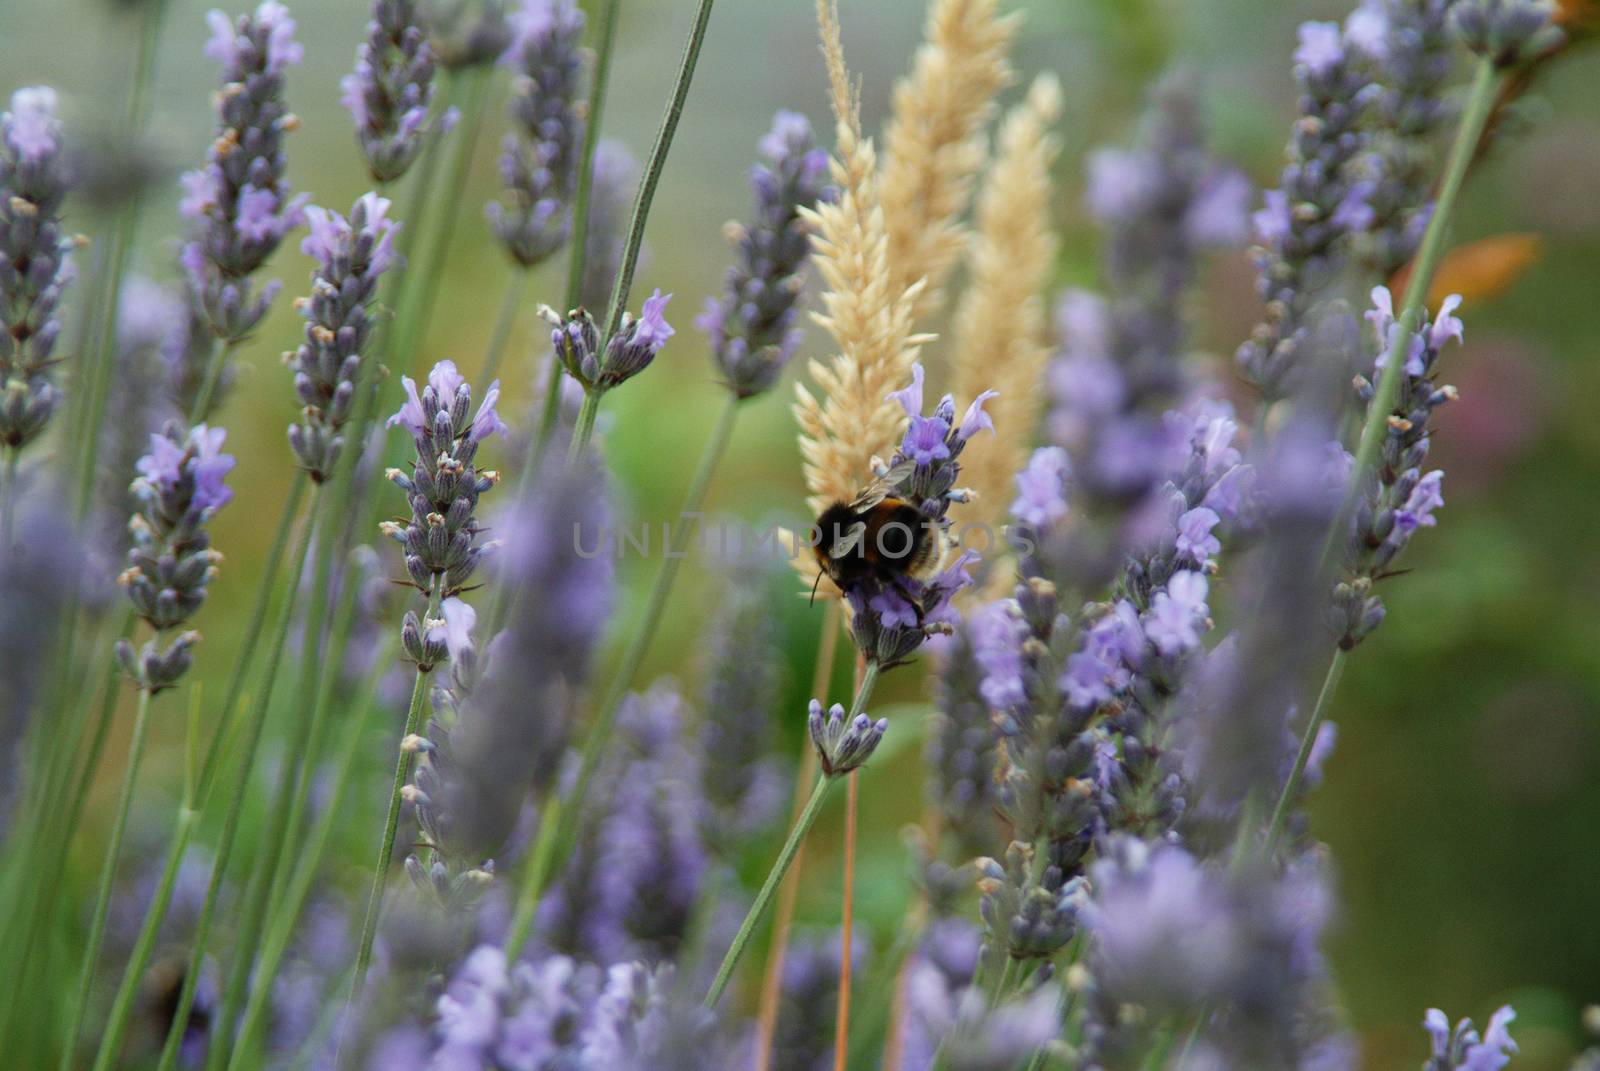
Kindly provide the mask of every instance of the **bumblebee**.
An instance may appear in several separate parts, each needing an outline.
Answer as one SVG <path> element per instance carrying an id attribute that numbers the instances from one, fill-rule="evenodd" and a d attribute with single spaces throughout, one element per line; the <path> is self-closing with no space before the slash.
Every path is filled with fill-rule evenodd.
<path id="1" fill-rule="evenodd" d="M 919 600 L 906 585 L 907 578 L 917 579 L 938 562 L 943 537 L 937 523 L 924 516 L 916 506 L 891 494 L 898 477 L 892 470 L 849 502 L 836 502 L 825 509 L 816 520 L 814 549 L 820 569 L 812 595 L 824 574 L 843 590 L 869 580 L 898 591 L 920 613 Z"/>

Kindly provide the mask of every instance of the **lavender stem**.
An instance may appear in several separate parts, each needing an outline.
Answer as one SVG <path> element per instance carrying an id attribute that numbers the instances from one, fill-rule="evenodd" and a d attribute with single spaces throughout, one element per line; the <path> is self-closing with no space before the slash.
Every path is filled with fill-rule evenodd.
<path id="1" fill-rule="evenodd" d="M 233 794 L 216 847 L 205 896 L 195 927 L 189 959 L 185 967 L 184 981 L 163 1048 L 159 1071 L 172 1071 L 177 1059 L 179 1044 L 186 1031 L 204 960 L 210 925 L 248 795 L 251 773 L 265 723 L 273 683 L 285 646 L 293 612 L 294 590 L 282 608 L 267 663 L 265 682 L 248 724 Z M 228 727 L 226 723 L 218 726 L 210 753 L 201 769 L 199 797 L 203 805 L 217 770 L 221 745 Z M 291 574 L 298 578 L 303 572 L 314 537 L 309 519 L 298 545 Z M 298 479 L 284 515 L 289 518 L 306 481 Z M 311 516 L 316 514 L 320 488 L 313 497 Z M 289 526 L 280 525 L 279 549 Z M 213 1046 L 221 1039 L 218 1031 L 210 1038 Z M 269 585 L 263 587 L 263 601 Z"/>
<path id="2" fill-rule="evenodd" d="M 62 1049 L 59 1071 L 71 1071 L 76 1045 L 82 1029 L 106 925 L 117 861 L 121 851 L 139 768 L 145 748 L 152 693 L 141 687 L 126 769 L 110 836 L 102 865 L 89 936 L 81 962 L 77 992 Z"/>
<path id="3" fill-rule="evenodd" d="M 350 993 L 347 999 L 345 1016 L 352 1012 L 363 988 L 368 970 L 388 871 L 393 852 L 402 801 L 402 790 L 409 779 L 415 753 L 397 747 L 398 756 L 382 841 L 375 865 Z M 431 671 L 418 667 L 402 739 L 416 735 L 421 731 L 423 703 Z M 431 587 L 424 628 L 439 612 L 442 578 L 436 578 Z"/>
<path id="4" fill-rule="evenodd" d="M 714 0 L 699 0 L 694 21 L 690 31 L 669 102 L 644 169 L 642 180 L 632 213 L 617 278 L 614 284 L 606 319 L 604 337 L 609 340 L 618 334 L 633 281 L 651 203 L 683 110 L 705 36 Z M 581 455 L 588 445 L 600 399 L 600 394 L 592 392 L 586 396 L 568 458 Z"/>
<path id="5" fill-rule="evenodd" d="M 364 702 L 357 707 L 335 765 L 337 770 L 327 802 L 302 853 L 285 852 L 285 858 L 295 858 L 294 873 L 279 897 L 275 888 L 274 901 L 281 904 L 263 942 L 257 977 L 263 980 L 250 991 L 230 1068 L 239 1062 L 251 1048 L 270 1008 L 273 991 L 271 983 L 293 936 L 295 924 L 308 901 L 333 829 L 343 815 L 341 807 L 365 728 L 387 668 L 389 644 L 379 653 L 364 689 Z M 171 1034 L 174 1058 L 181 1030 Z M 340 665 L 340 658 L 328 658 L 328 665 Z M 157 1071 L 171 1071 L 165 1063 Z"/>
<path id="6" fill-rule="evenodd" d="M 724 957 L 703 1003 L 705 1007 L 712 1008 L 717 1004 L 735 968 L 777 888 L 798 852 L 808 831 L 818 817 L 829 788 L 839 777 L 825 772 L 820 777 L 806 806 L 793 826 L 786 841 Z M 850 723 L 861 713 L 874 688 L 879 671 L 877 662 L 868 661 L 847 718 Z"/>

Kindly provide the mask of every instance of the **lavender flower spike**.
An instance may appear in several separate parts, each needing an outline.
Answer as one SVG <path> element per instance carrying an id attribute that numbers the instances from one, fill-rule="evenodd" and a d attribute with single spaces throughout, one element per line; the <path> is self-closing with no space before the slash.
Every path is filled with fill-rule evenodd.
<path id="1" fill-rule="evenodd" d="M 724 296 L 709 299 L 697 325 L 710 337 L 713 358 L 729 389 L 741 400 L 770 389 L 797 348 L 802 333 L 795 323 L 809 243 L 803 214 L 831 194 L 826 184 L 828 171 L 827 153 L 816 146 L 808 120 L 795 112 L 780 111 L 760 145 L 767 162 L 755 165 L 750 174 L 756 202 L 756 222 L 749 228 L 729 223 L 727 231 L 736 248 L 736 263 L 727 272 Z"/>
<path id="2" fill-rule="evenodd" d="M 161 635 L 185 624 L 204 602 L 207 584 L 214 578 L 221 555 L 211 549 L 206 527 L 215 512 L 231 500 L 233 492 L 223 484 L 236 459 L 220 452 L 226 431 L 201 424 L 185 432 L 174 422 L 161 433 L 150 435 L 150 452 L 138 461 L 139 476 L 132 489 L 140 505 L 129 524 L 134 543 L 128 554 L 128 567 L 119 578 L 137 614 Z M 191 631 L 181 634 L 162 652 L 151 639 L 138 654 L 128 640 L 119 641 L 115 653 L 124 670 L 144 689 L 152 693 L 174 685 L 192 662 L 188 652 L 200 635 Z"/>
<path id="3" fill-rule="evenodd" d="M 1407 338 L 1401 339 L 1402 326 L 1394 319 L 1393 298 L 1385 287 L 1372 290 L 1373 309 L 1366 316 L 1374 325 L 1378 355 L 1374 363 L 1379 371 L 1397 345 L 1404 364 L 1397 400 L 1386 420 L 1378 467 L 1359 499 L 1345 553 L 1344 570 L 1333 592 L 1329 619 L 1343 649 L 1350 650 L 1374 631 L 1384 619 L 1384 604 L 1372 586 L 1387 573 L 1417 528 L 1435 526 L 1433 511 L 1442 506 L 1442 470 L 1423 471 L 1430 444 L 1429 421 L 1433 410 L 1458 397 L 1454 387 L 1435 383 L 1436 366 L 1444 345 L 1463 339 L 1463 323 L 1453 315 L 1462 300 L 1456 294 L 1446 298 L 1436 316 Z M 1359 376 L 1356 382 L 1358 396 L 1370 406 L 1376 391 L 1369 380 Z"/>
<path id="4" fill-rule="evenodd" d="M 864 765 L 881 741 L 888 727 L 887 718 L 875 722 L 864 713 L 848 720 L 844 707 L 838 704 L 832 705 L 825 718 L 821 702 L 813 699 L 809 705 L 808 730 L 824 774 L 829 777 L 840 776 Z"/>
<path id="5" fill-rule="evenodd" d="M 16 90 L 0 119 L 0 444 L 18 450 L 41 433 L 57 406 L 60 397 L 48 374 L 61 325 L 56 312 L 62 293 L 72 276 L 68 253 L 73 244 L 61 231 L 60 214 L 67 183 L 60 124 L 55 115 L 57 96 L 53 89 L 41 86 Z"/>
<path id="6" fill-rule="evenodd" d="M 222 65 L 222 87 L 217 97 L 218 127 L 204 168 L 183 175 L 185 195 L 179 210 L 195 224 L 195 236 L 182 250 L 181 262 L 213 332 L 224 340 L 235 341 L 248 334 L 264 316 L 278 286 L 273 282 L 252 295 L 250 278 L 276 250 L 285 236 L 302 222 L 305 195 L 292 196 L 285 175 L 283 135 L 299 125 L 282 100 L 286 68 L 301 61 L 303 49 L 293 41 L 294 23 L 283 4 L 266 0 L 253 13 L 234 22 L 218 10 L 206 16 L 212 32 L 205 54 Z"/>
<path id="7" fill-rule="evenodd" d="M 675 329 L 665 320 L 664 311 L 672 296 L 657 289 L 644 303 L 641 315 L 636 319 L 626 312 L 617 333 L 601 347 L 598 327 L 586 309 L 573 310 L 564 320 L 546 306 L 540 312 L 556 326 L 551 335 L 556 354 L 573 378 L 590 393 L 610 390 L 643 371 L 675 333 Z"/>
<path id="8" fill-rule="evenodd" d="M 397 224 L 387 218 L 390 202 L 370 192 L 358 199 L 348 219 L 330 210 L 314 207 L 307 210 L 311 233 L 302 241 L 302 251 L 319 262 L 312 276 L 311 295 L 297 304 L 307 320 L 304 342 L 289 358 L 299 399 L 304 407 L 299 421 L 289 426 L 289 442 L 298 460 L 316 483 L 328 479 L 343 443 L 343 429 L 349 418 L 372 321 L 368 310 L 377 293 L 379 277 L 394 263 L 393 236 Z"/>
<path id="9" fill-rule="evenodd" d="M 993 428 L 983 406 L 995 392 L 986 391 L 973 401 L 957 423 L 954 398 L 946 394 L 929 417 L 922 415 L 924 371 L 920 365 L 914 365 L 912 384 L 889 395 L 901 404 L 909 418 L 903 440 L 887 468 L 879 474 L 889 493 L 915 510 L 880 533 L 880 553 L 896 548 L 903 559 L 918 544 L 932 548 L 935 562 L 943 555 L 947 539 L 949 505 L 969 498 L 956 484 L 960 471 L 959 458 L 967 442 L 980 431 Z M 889 583 L 870 570 L 847 585 L 842 593 L 851 606 L 850 628 L 858 650 L 882 670 L 905 662 L 930 635 L 950 633 L 954 616 L 949 600 L 972 580 L 965 570 L 978 558 L 974 551 L 961 554 L 930 578 L 904 575 Z M 850 564 L 851 557 L 863 554 L 857 531 L 828 520 L 826 513 L 817 533 L 819 554 Z"/>
<path id="10" fill-rule="evenodd" d="M 1554 23 L 1557 5 L 1550 0 L 1463 0 L 1454 9 L 1455 27 L 1463 42 L 1468 48 L 1503 68 L 1516 66 L 1561 43 L 1564 34 Z"/>
<path id="11" fill-rule="evenodd" d="M 1470 1019 L 1463 1019 L 1451 1030 L 1448 1018 L 1442 1010 L 1435 1008 L 1427 1010 L 1423 1024 L 1430 1036 L 1431 1048 L 1430 1059 L 1424 1064 L 1424 1071 L 1500 1071 L 1518 1049 L 1507 1028 L 1516 1017 L 1511 1005 L 1505 1005 L 1494 1012 L 1484 1033 L 1481 1037 Z"/>
<path id="12" fill-rule="evenodd" d="M 1318 293 L 1330 283 L 1346 253 L 1349 235 L 1364 231 L 1374 223 L 1370 184 L 1351 178 L 1349 165 L 1361 155 L 1368 141 L 1361 122 L 1377 92 L 1362 44 L 1367 38 L 1331 23 L 1305 23 L 1300 29 L 1300 45 L 1295 54 L 1295 76 L 1301 90 L 1300 106 L 1279 188 L 1266 192 L 1264 208 L 1256 214 L 1258 287 L 1266 306 L 1265 317 L 1236 355 L 1246 374 L 1272 401 L 1285 396 L 1308 331 L 1308 316 Z"/>
<path id="13" fill-rule="evenodd" d="M 580 47 L 585 17 L 569 0 L 524 0 L 523 9 L 513 16 L 514 41 L 502 60 L 516 72 L 510 111 L 519 132 L 504 139 L 500 164 L 504 198 L 486 208 L 491 225 L 513 259 L 524 268 L 535 266 L 558 250 L 567 240 L 570 229 L 570 208 L 584 128 L 579 99 L 584 56 Z"/>
<path id="14" fill-rule="evenodd" d="M 412 512 L 406 523 L 386 522 L 381 529 L 403 546 L 408 576 L 421 592 L 432 592 L 436 583 L 445 599 L 462 591 L 489 546 L 477 543 L 482 529 L 475 516 L 480 495 L 498 483 L 498 473 L 478 470 L 474 464 L 478 446 L 489 434 L 507 431 L 496 411 L 499 381 L 492 382 L 476 413 L 472 415 L 472 391 L 450 360 L 437 362 L 420 394 L 414 381 L 401 377 L 409 399 L 388 421 L 388 426 L 401 425 L 411 434 L 417 452 L 410 476 L 391 468 L 385 475 L 406 493 Z M 434 646 L 408 613 L 408 625 L 402 636 L 409 655 L 421 666 L 431 667 L 443 652 L 442 644 Z"/>
<path id="15" fill-rule="evenodd" d="M 374 180 L 386 183 L 402 177 L 417 157 L 430 126 L 430 111 L 435 97 L 435 58 L 419 20 L 416 0 L 373 0 L 366 38 L 358 49 L 355 71 L 341 79 L 342 102 L 354 120 L 357 139 Z M 443 121 L 451 121 L 448 112 Z"/>

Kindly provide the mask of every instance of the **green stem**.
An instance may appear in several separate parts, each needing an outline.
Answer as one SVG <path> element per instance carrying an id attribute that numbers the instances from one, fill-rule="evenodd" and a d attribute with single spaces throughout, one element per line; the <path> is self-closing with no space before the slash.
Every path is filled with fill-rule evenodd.
<path id="1" fill-rule="evenodd" d="M 597 387 L 586 391 L 571 441 L 569 445 L 568 460 L 569 464 L 581 457 L 588 446 L 592 435 L 603 391 Z"/>
<path id="2" fill-rule="evenodd" d="M 267 718 L 272 689 L 283 654 L 293 614 L 293 596 L 310 554 L 318 496 L 314 496 L 311 509 L 294 557 L 291 575 L 297 579 L 279 612 L 260 694 L 256 697 L 246 729 L 237 770 L 233 782 L 233 792 L 216 847 L 205 897 L 196 923 L 189 960 L 162 1054 L 161 1069 L 168 1071 L 174 1066 L 180 1041 L 186 1031 L 199 979 L 203 972 L 209 930 L 248 797 L 253 767 Z M 215 779 L 203 770 L 199 779 L 202 807 Z M 216 1048 L 222 1037 L 220 1026 L 212 1032 L 212 1046 Z"/>
<path id="3" fill-rule="evenodd" d="M 621 4 L 620 0 L 608 0 L 598 28 L 598 44 L 585 115 L 585 132 L 578 168 L 573 210 L 572 244 L 570 251 L 563 312 L 572 310 L 579 304 L 586 265 L 594 160 L 600 135 L 605 93 L 608 83 Z M 554 431 L 559 408 L 560 386 L 563 369 L 560 361 L 552 357 L 547 374 L 544 398 L 536 434 L 530 443 L 518 487 L 519 502 L 542 460 Z"/>
<path id="4" fill-rule="evenodd" d="M 289 800 L 305 754 L 310 712 L 302 709 L 296 713 L 284 751 L 272 802 L 267 812 L 264 837 L 253 862 L 241 912 L 234 933 L 234 952 L 207 1051 L 206 1070 L 217 1071 L 230 1048 L 228 1031 L 233 1028 L 246 995 L 261 929 L 268 909 L 268 894 L 284 841 Z M 262 723 L 267 718 L 283 652 L 311 542 L 304 545 L 297 569 L 286 578 L 286 593 L 272 655 L 261 684 L 252 719 Z M 321 545 L 319 528 L 332 526 L 338 518 L 320 508 L 324 486 L 315 484 L 303 538 Z M 320 632 L 320 622 L 308 623 L 313 632 Z M 249 779 L 240 777 L 241 791 Z M 260 733 L 260 725 L 252 725 L 252 732 Z M 325 604 L 326 592 L 319 593 Z"/>
<path id="5" fill-rule="evenodd" d="M 529 938 L 561 825 L 562 800 L 552 791 L 548 797 L 540 819 L 538 834 L 525 871 L 512 926 L 508 934 L 505 950 L 508 961 L 515 962 Z"/>
<path id="6" fill-rule="evenodd" d="M 807 833 L 817 818 L 828 791 L 835 779 L 824 774 L 819 779 L 805 808 L 796 822 L 722 961 L 704 1001 L 706 1008 L 713 1008 L 718 1002 L 759 921 L 764 914 L 781 880 L 791 864 Z"/>
<path id="7" fill-rule="evenodd" d="M 199 423 L 210 413 L 216 390 L 225 367 L 239 344 L 237 340 L 218 341 L 214 342 L 202 381 L 187 417 L 191 425 Z"/>
<path id="8" fill-rule="evenodd" d="M 401 808 L 403 789 L 410 776 L 415 755 L 403 745 L 406 738 L 418 734 L 422 726 L 422 712 L 431 670 L 418 666 L 401 744 L 397 749 L 397 761 L 382 839 L 376 860 L 346 1013 L 355 1006 L 363 989 L 368 970 L 390 862 L 392 857 Z M 430 592 L 428 608 L 422 624 L 424 635 L 438 611 L 442 578 L 436 578 Z"/>
<path id="9" fill-rule="evenodd" d="M 387 653 L 381 652 L 365 686 L 365 697 L 351 718 L 336 764 L 336 772 L 329 798 L 302 853 L 285 853 L 285 859 L 296 859 L 293 875 L 279 895 L 275 890 L 274 901 L 278 905 L 263 943 L 256 984 L 249 995 L 229 1070 L 241 1067 L 244 1055 L 254 1049 L 273 995 L 272 982 L 290 943 L 298 919 L 308 901 L 334 828 L 344 816 L 342 805 L 368 716 L 376 705 L 376 696 L 387 670 Z M 171 1071 L 165 1064 L 159 1071 Z"/>
<path id="10" fill-rule="evenodd" d="M 634 204 L 618 273 L 611 295 L 603 339 L 613 338 L 619 330 L 631 287 L 654 194 L 667 158 L 695 71 L 712 10 L 713 0 L 699 0 L 669 102 L 644 169 L 643 178 Z M 587 394 L 569 452 L 569 459 L 579 456 L 588 445 L 601 395 L 597 391 Z"/>
<path id="11" fill-rule="evenodd" d="M 613 287 L 608 310 L 604 338 L 609 339 L 617 333 L 628 300 L 652 200 L 680 119 L 706 33 L 714 0 L 699 0 L 695 15 L 668 104 L 643 172 L 643 177 L 633 209 L 618 275 Z"/>
<path id="12" fill-rule="evenodd" d="M 526 283 L 530 272 L 521 266 L 514 266 L 491 333 L 480 378 L 480 382 L 486 384 L 496 379 Z"/>
<path id="13" fill-rule="evenodd" d="M 456 128 L 456 139 L 445 165 L 442 187 L 435 201 L 439 209 L 438 226 L 420 247 L 417 270 L 409 274 L 413 283 L 406 292 L 397 324 L 397 336 L 394 351 L 395 367 L 403 372 L 409 371 L 418 349 L 427 333 L 439 288 L 440 269 L 448 253 L 457 215 L 463 199 L 462 189 L 481 123 L 492 70 L 475 68 L 459 76 L 466 84 L 466 96 Z"/>
<path id="14" fill-rule="evenodd" d="M 200 768 L 198 794 L 203 800 L 222 759 L 222 750 L 231 730 L 243 693 L 245 680 L 253 660 L 266 620 L 275 583 L 284 558 L 300 504 L 311 482 L 303 471 L 297 471 L 284 502 L 262 572 L 256 596 L 239 651 L 235 658 L 217 724 Z M 301 554 L 292 575 L 297 586 L 305 561 Z M 274 652 L 269 673 L 275 675 L 278 655 Z M 311 523 L 308 518 L 305 539 L 310 537 Z"/>
<path id="15" fill-rule="evenodd" d="M 722 961 L 704 1003 L 707 1008 L 715 1007 L 736 965 L 781 881 L 796 856 L 808 830 L 815 822 L 830 785 L 841 778 L 824 773 L 820 777 L 809 801 L 791 830 L 790 834 Z M 879 671 L 878 665 L 874 662 L 867 664 L 847 717 L 852 720 L 862 712 L 875 686 Z"/>
<path id="16" fill-rule="evenodd" d="M 1485 59 L 1479 64 L 1446 167 L 1444 178 L 1408 281 L 1400 317 L 1414 321 L 1421 312 L 1443 254 L 1451 220 L 1476 147 L 1484 131 L 1500 80 L 1493 61 Z M 1352 480 L 1358 484 L 1360 475 L 1373 465 L 1387 428 L 1387 416 L 1397 397 L 1405 362 L 1401 357 L 1408 337 L 1405 332 L 1398 333 L 1378 383 L 1356 456 Z"/>
<path id="17" fill-rule="evenodd" d="M 127 1023 L 155 945 L 161 924 L 172 897 L 178 873 L 200 814 L 191 808 L 191 800 L 187 799 L 180 807 L 161 878 L 154 897 L 147 910 L 133 951 L 124 971 L 95 1059 L 94 1071 L 110 1071 L 118 1057 Z"/>
<path id="18" fill-rule="evenodd" d="M 1319 693 L 1301 738 L 1294 762 L 1271 814 L 1262 849 L 1264 855 L 1270 857 L 1284 828 L 1288 815 L 1295 803 L 1309 758 L 1345 664 L 1347 652 L 1341 648 L 1335 650 Z"/>
<path id="19" fill-rule="evenodd" d="M 585 113 L 585 132 L 578 163 L 573 205 L 572 245 L 570 250 L 565 295 L 565 311 L 575 308 L 579 302 L 586 262 L 593 175 L 593 163 L 599 141 L 606 90 L 608 83 L 621 4 L 621 0 L 608 0 L 597 29 L 598 45 Z M 542 424 L 541 433 L 548 431 Z"/>
<path id="20" fill-rule="evenodd" d="M 97 452 L 114 360 L 121 291 L 131 250 L 135 243 L 143 199 L 140 182 L 134 181 L 115 218 L 110 246 L 100 265 L 100 274 L 88 305 L 89 324 L 81 336 L 87 348 L 85 354 L 91 361 L 80 378 L 82 422 L 74 422 L 75 441 L 82 444 L 77 455 L 79 482 L 76 515 L 82 520 L 92 492 Z M 146 6 L 136 51 L 133 83 L 126 100 L 121 129 L 126 145 L 133 146 L 148 121 L 166 1 L 156 0 Z"/>
<path id="21" fill-rule="evenodd" d="M 60 1071 L 69 1071 L 87 1011 L 91 989 L 104 935 L 117 861 L 121 851 L 139 768 L 145 748 L 152 694 L 141 687 L 125 775 L 101 871 L 89 937 L 81 963 L 77 993 L 62 1050 Z"/>
<path id="22" fill-rule="evenodd" d="M 739 399 L 730 393 L 703 451 L 680 513 L 680 525 L 676 526 L 655 579 L 643 617 L 614 675 L 592 728 L 584 742 L 578 774 L 559 812 L 562 824 L 552 856 L 543 869 L 531 872 L 520 897 L 536 904 L 549 873 L 548 864 L 559 860 L 569 841 L 614 726 L 615 718 L 652 642 L 670 596 L 679 567 L 686 554 L 689 522 L 698 523 L 714 472 L 729 443 L 739 407 Z"/>
<path id="23" fill-rule="evenodd" d="M 13 540 L 15 515 L 18 496 L 18 474 L 20 455 L 20 449 L 8 448 L 3 468 L 0 472 L 0 553 L 9 554 Z"/>

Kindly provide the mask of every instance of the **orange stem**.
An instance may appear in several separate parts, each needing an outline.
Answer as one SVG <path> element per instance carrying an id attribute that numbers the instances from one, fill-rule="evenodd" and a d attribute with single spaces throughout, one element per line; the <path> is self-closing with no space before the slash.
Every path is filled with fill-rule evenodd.
<path id="1" fill-rule="evenodd" d="M 772 1048 L 780 1002 L 782 974 L 797 901 L 804 851 L 803 843 L 780 886 L 774 918 L 773 934 L 767 958 L 760 997 L 754 1071 L 770 1071 Z M 826 702 L 839 635 L 839 602 L 829 602 L 824 618 L 813 682 L 812 695 Z M 790 827 L 798 820 L 807 800 L 807 786 L 815 782 L 817 759 L 810 739 L 802 739 L 801 752 L 790 818 Z"/>
<path id="2" fill-rule="evenodd" d="M 844 845 L 844 872 L 841 921 L 842 931 L 836 1022 L 834 1071 L 845 1071 L 847 1061 L 851 984 L 853 921 L 853 907 L 859 783 L 856 770 L 848 773 Z M 865 660 L 858 654 L 855 675 L 855 684 L 858 691 L 865 671 Z"/>

